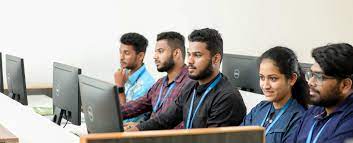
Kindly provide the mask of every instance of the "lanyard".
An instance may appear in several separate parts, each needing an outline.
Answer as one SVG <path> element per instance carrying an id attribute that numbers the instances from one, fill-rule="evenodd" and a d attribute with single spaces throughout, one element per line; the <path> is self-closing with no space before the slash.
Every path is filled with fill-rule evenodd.
<path id="1" fill-rule="evenodd" d="M 146 68 L 143 68 L 142 71 L 141 71 L 136 79 L 135 83 L 134 84 L 136 84 L 137 80 L 141 77 L 146 70 Z M 127 90 L 125 94 L 127 96 L 128 96 L 131 89 L 134 85 L 132 84 L 131 85 Z"/>
<path id="2" fill-rule="evenodd" d="M 306 143 L 311 143 L 311 140 L 313 135 L 313 131 L 316 125 L 317 125 L 317 121 L 315 121 L 315 122 L 312 126 L 309 132 L 308 136 L 306 140 Z M 318 133 L 315 137 L 312 143 L 316 143 L 319 137 L 326 126 L 330 121 L 332 118 L 330 118 L 323 126 L 319 131 Z"/>
<path id="3" fill-rule="evenodd" d="M 175 87 L 175 81 L 173 81 L 173 83 L 169 86 L 167 91 L 165 95 L 162 100 L 161 102 L 161 97 L 163 89 L 163 85 L 166 84 L 167 80 L 167 79 L 166 77 L 160 89 L 159 95 L 155 106 L 153 108 L 153 112 L 157 112 L 158 108 L 159 110 L 160 108 L 170 94 L 171 90 Z"/>
<path id="4" fill-rule="evenodd" d="M 267 135 L 269 131 L 279 119 L 289 107 L 292 103 L 293 101 L 293 99 L 290 99 L 280 111 L 278 115 L 277 115 L 275 119 L 266 129 L 265 134 Z M 264 126 L 264 124 L 269 115 L 271 108 L 270 108 L 267 113 L 261 124 L 261 126 Z"/>
<path id="5" fill-rule="evenodd" d="M 192 114 L 194 99 L 196 94 L 196 90 L 194 89 L 193 93 L 192 98 L 189 109 L 188 116 L 185 128 L 189 129 L 193 127 L 192 126 L 194 118 L 206 96 L 216 85 L 221 79 L 221 75 L 220 73 L 217 77 L 217 79 L 211 83 L 211 84 L 206 90 L 202 96 L 194 112 L 193 111 L 193 116 Z"/>

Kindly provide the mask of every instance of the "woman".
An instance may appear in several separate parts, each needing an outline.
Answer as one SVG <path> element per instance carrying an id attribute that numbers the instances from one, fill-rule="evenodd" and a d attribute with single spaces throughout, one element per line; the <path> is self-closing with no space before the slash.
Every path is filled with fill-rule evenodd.
<path id="1" fill-rule="evenodd" d="M 257 125 L 265 127 L 266 141 L 268 143 L 280 143 L 285 142 L 289 135 L 294 133 L 295 124 L 298 122 L 302 114 L 307 108 L 305 97 L 309 96 L 309 88 L 304 76 L 304 73 L 301 69 L 296 56 L 293 51 L 285 47 L 275 47 L 268 50 L 259 57 L 259 66 L 260 86 L 265 96 L 266 101 L 263 101 L 256 105 L 246 117 L 241 125 Z"/>

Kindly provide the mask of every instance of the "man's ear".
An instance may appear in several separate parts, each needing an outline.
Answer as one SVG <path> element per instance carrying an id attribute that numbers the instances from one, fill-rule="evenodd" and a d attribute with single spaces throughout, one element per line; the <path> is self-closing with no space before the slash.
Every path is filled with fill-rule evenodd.
<path id="1" fill-rule="evenodd" d="M 348 78 L 344 79 L 341 81 L 341 90 L 343 94 L 349 94 L 350 93 L 352 89 L 352 85 L 353 83 L 352 79 Z"/>
<path id="2" fill-rule="evenodd" d="M 144 52 L 139 52 L 137 55 L 137 59 L 143 63 L 143 61 L 145 54 Z"/>
<path id="3" fill-rule="evenodd" d="M 220 53 L 215 54 L 212 58 L 212 64 L 218 64 L 216 63 L 220 64 L 221 62 L 222 57 Z"/>
<path id="4" fill-rule="evenodd" d="M 180 49 L 179 48 L 175 48 L 177 49 L 174 49 L 173 54 L 173 56 L 177 57 L 181 55 L 182 54 Z"/>

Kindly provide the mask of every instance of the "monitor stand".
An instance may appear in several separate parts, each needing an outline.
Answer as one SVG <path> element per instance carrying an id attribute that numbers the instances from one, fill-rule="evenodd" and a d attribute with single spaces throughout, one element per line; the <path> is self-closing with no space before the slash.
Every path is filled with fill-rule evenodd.
<path id="1" fill-rule="evenodd" d="M 16 94 L 12 92 L 9 92 L 8 96 L 14 100 L 18 102 L 19 102 L 24 105 L 28 105 L 27 101 L 24 102 L 26 103 L 22 103 L 21 100 L 21 95 L 20 94 Z"/>
<path id="2" fill-rule="evenodd" d="M 63 117 L 67 120 L 69 120 L 71 117 L 71 112 L 67 111 L 63 109 L 57 108 L 59 107 L 54 107 L 54 113 L 53 122 L 54 122 L 60 126 L 61 124 L 62 119 Z"/>

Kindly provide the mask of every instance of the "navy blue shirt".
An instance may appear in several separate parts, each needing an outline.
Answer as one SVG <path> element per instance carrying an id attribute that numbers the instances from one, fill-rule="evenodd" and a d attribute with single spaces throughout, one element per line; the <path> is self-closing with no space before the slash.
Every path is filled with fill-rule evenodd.
<path id="1" fill-rule="evenodd" d="M 317 122 L 315 129 L 314 127 L 311 143 L 317 135 L 319 131 L 329 119 L 330 120 L 326 125 L 321 134 L 318 138 L 317 143 L 342 143 L 348 139 L 353 138 L 353 94 L 351 94 L 334 112 L 327 116 L 324 107 L 314 106 L 307 111 L 299 122 L 297 130 L 295 135 L 290 137 L 291 138 L 289 142 L 301 143 L 305 143 L 308 136 L 310 130 L 314 123 Z"/>
<path id="2" fill-rule="evenodd" d="M 269 131 L 267 135 L 266 136 L 266 142 L 269 143 L 279 143 L 286 142 L 288 138 L 292 134 L 296 131 L 295 126 L 299 121 L 305 110 L 306 109 L 295 100 L 293 100 L 293 101 L 288 108 L 275 124 L 273 126 Z M 246 126 L 256 125 L 261 126 L 261 125 L 269 110 L 271 108 L 269 116 L 270 115 L 272 114 L 272 121 L 277 116 L 280 110 L 281 109 L 275 110 L 272 103 L 273 102 L 263 101 L 262 101 L 254 107 L 251 111 L 244 119 L 241 125 Z M 270 123 L 265 123 L 265 127 L 267 128 Z"/>

